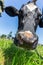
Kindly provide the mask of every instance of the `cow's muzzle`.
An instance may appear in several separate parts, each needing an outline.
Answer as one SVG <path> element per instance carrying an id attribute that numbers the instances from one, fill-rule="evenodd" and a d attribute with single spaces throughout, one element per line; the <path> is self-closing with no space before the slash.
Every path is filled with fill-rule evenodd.
<path id="1" fill-rule="evenodd" d="M 38 38 L 35 33 L 34 35 L 32 32 L 28 31 L 23 31 L 25 32 L 21 31 L 17 33 L 19 34 L 16 36 L 18 36 L 17 39 L 19 42 L 16 44 L 18 45 L 25 48 L 31 49 L 35 49 L 37 45 L 38 41 Z"/>

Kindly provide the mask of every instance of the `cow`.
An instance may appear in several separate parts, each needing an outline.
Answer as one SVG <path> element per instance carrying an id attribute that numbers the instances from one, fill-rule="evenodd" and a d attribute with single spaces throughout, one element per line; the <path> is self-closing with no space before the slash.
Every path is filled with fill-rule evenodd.
<path id="1" fill-rule="evenodd" d="M 4 10 L 4 0 L 0 0 L 0 16 L 1 18 L 1 14 Z"/>
<path id="2" fill-rule="evenodd" d="M 36 35 L 36 31 L 39 24 L 39 27 L 43 27 L 42 16 L 42 14 L 39 8 L 37 7 L 36 2 L 38 0 L 34 0 L 27 2 L 27 3 L 22 5 L 20 9 L 21 10 L 18 10 L 14 7 L 13 6 L 9 6 L 5 8 L 5 12 L 10 16 L 12 17 L 17 16 L 18 16 L 18 31 L 16 33 L 14 41 L 15 45 L 18 46 L 28 49 L 35 49 L 37 47 L 38 41 L 38 36 Z"/>

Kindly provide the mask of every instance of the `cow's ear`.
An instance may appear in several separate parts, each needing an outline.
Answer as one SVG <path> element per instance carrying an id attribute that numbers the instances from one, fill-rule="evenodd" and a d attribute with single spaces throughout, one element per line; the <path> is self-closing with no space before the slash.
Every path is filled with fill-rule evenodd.
<path id="1" fill-rule="evenodd" d="M 19 15 L 19 11 L 14 7 L 10 6 L 5 8 L 5 12 L 10 16 L 13 17 Z"/>

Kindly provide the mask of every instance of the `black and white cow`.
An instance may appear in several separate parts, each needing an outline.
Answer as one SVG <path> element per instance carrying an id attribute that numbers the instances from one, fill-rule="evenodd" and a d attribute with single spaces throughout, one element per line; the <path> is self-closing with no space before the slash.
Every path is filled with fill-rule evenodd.
<path id="1" fill-rule="evenodd" d="M 1 14 L 4 10 L 4 1 L 2 0 L 0 0 L 0 16 L 1 18 Z"/>
<path id="2" fill-rule="evenodd" d="M 38 41 L 38 36 L 34 33 L 36 33 L 37 27 L 39 24 L 39 27 L 43 27 L 43 23 L 41 17 L 42 15 L 39 8 L 36 6 L 35 2 L 28 2 L 27 4 L 23 5 L 22 6 L 19 11 L 14 7 L 10 6 L 9 6 L 5 8 L 5 12 L 10 16 L 12 17 L 17 16 L 18 16 L 18 30 L 15 36 L 15 38 L 14 43 L 18 46 L 19 46 L 29 49 L 35 49 L 37 45 Z M 33 1 L 34 1 L 35 0 L 33 0 Z"/>

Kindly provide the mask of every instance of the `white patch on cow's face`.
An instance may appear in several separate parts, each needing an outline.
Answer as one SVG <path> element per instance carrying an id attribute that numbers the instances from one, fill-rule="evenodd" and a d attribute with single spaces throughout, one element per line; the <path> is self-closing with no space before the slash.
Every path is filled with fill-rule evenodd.
<path id="1" fill-rule="evenodd" d="M 32 34 L 32 32 L 30 31 L 21 31 L 18 33 L 22 33 L 26 32 Z"/>
<path id="2" fill-rule="evenodd" d="M 33 4 L 35 3 L 29 3 L 31 4 L 26 5 L 29 10 L 32 11 L 36 9 L 37 7 L 37 6 Z"/>

